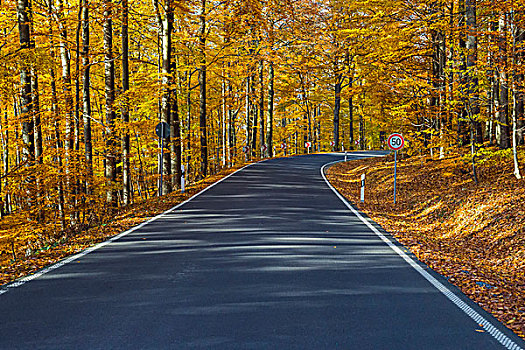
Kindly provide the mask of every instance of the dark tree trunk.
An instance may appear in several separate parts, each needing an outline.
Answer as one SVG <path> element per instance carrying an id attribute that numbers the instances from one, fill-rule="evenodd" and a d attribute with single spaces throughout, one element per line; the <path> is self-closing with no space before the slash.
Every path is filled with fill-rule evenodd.
<path id="1" fill-rule="evenodd" d="M 85 191 L 88 195 L 92 194 L 91 184 L 93 173 L 93 158 L 92 143 L 91 120 L 90 78 L 90 62 L 89 58 L 90 38 L 89 11 L 89 0 L 83 0 L 82 5 L 82 65 L 83 69 L 82 82 L 83 127 L 84 149 L 84 153 L 86 164 L 86 172 Z"/>

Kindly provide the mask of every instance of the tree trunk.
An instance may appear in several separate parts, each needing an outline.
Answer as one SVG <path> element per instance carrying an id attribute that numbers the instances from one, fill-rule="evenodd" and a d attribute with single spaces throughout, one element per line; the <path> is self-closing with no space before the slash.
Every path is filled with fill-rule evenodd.
<path id="1" fill-rule="evenodd" d="M 32 116 L 32 98 L 30 64 L 28 59 L 21 59 L 22 65 L 20 72 L 20 104 L 22 123 L 22 135 L 23 143 L 22 160 L 26 166 L 31 166 L 35 158 L 34 135 L 34 124 Z M 23 55 L 28 55 L 31 48 L 30 26 L 31 20 L 30 6 L 28 0 L 18 0 L 17 13 L 18 17 L 19 39 L 21 51 Z"/>
<path id="2" fill-rule="evenodd" d="M 267 144 L 266 146 L 266 150 L 263 150 L 265 143 L 264 120 L 265 113 L 264 108 L 264 75 L 263 77 L 264 63 L 262 58 L 259 63 L 259 82 L 260 86 L 259 95 L 259 138 L 261 146 L 260 149 L 261 155 L 260 153 L 261 158 L 264 158 L 267 152 Z"/>
<path id="3" fill-rule="evenodd" d="M 274 67 L 273 62 L 269 62 L 268 89 L 268 97 L 266 133 L 267 157 L 273 157 L 273 125 L 274 103 Z"/>
<path id="4" fill-rule="evenodd" d="M 478 119 L 480 112 L 479 100 L 478 79 L 476 75 L 477 59 L 477 37 L 476 0 L 466 0 L 466 14 L 467 36 L 466 49 L 467 47 L 467 92 L 468 96 L 467 96 L 469 107 L 469 117 L 471 120 L 471 125 L 474 129 L 475 142 L 482 143 L 483 139 L 482 130 L 480 130 L 481 124 Z"/>
<path id="5" fill-rule="evenodd" d="M 83 6 L 82 13 L 82 65 L 83 69 L 82 82 L 83 128 L 84 148 L 84 153 L 86 165 L 86 170 L 85 193 L 90 196 L 92 193 L 91 183 L 93 174 L 93 155 L 92 146 L 91 123 L 91 110 L 90 87 L 90 62 L 89 58 L 90 38 L 89 11 L 89 0 L 83 0 L 82 5 Z"/>
<path id="6" fill-rule="evenodd" d="M 170 126 L 171 142 L 170 146 L 171 158 L 172 182 L 172 189 L 181 188 L 182 168 L 182 147 L 181 126 L 181 122 L 179 113 L 178 98 L 177 90 L 173 87 L 171 94 L 171 116 L 170 118 L 171 122 Z M 177 69 L 177 61 L 172 60 L 172 64 L 171 71 L 174 76 Z"/>
<path id="7" fill-rule="evenodd" d="M 171 115 L 172 91 L 174 83 L 173 79 L 171 59 L 172 43 L 173 15 L 173 5 L 171 0 L 167 0 L 165 4 L 165 11 L 166 11 L 164 19 L 158 17 L 159 25 L 162 29 L 162 54 L 161 81 L 163 90 L 163 94 L 161 98 L 161 122 L 164 122 L 168 124 L 171 132 Z M 172 171 L 171 166 L 171 154 L 166 150 L 163 152 L 162 167 L 163 174 L 168 176 L 163 182 L 162 194 L 166 194 L 172 191 L 171 175 Z M 171 138 L 169 137 L 163 141 L 164 148 L 168 149 L 170 148 Z M 157 16 L 161 16 L 159 12 Z"/>
<path id="8" fill-rule="evenodd" d="M 466 59 L 467 60 L 465 52 L 466 50 L 466 43 L 465 38 L 462 32 L 459 33 L 459 59 L 460 83 L 461 99 L 462 103 L 460 111 L 458 112 L 457 133 L 458 146 L 464 146 L 468 144 L 469 136 L 469 124 L 467 123 L 468 115 L 464 93 L 467 83 L 466 81 L 467 75 Z M 465 15 L 466 11 L 465 6 L 465 0 L 458 0 L 458 27 L 462 29 L 465 25 Z"/>
<path id="9" fill-rule="evenodd" d="M 130 136 L 128 131 L 129 115 L 129 100 L 127 93 L 129 90 L 129 49 L 128 26 L 129 17 L 128 0 L 122 0 L 122 16 L 121 35 L 122 57 L 122 82 L 123 104 L 121 112 L 121 115 L 124 126 L 121 139 L 122 155 L 123 169 L 122 173 L 123 195 L 123 202 L 124 206 L 131 204 L 132 199 L 130 165 Z"/>
<path id="10" fill-rule="evenodd" d="M 342 82 L 342 73 L 337 73 L 336 75 L 334 89 L 334 105 L 333 128 L 333 139 L 334 145 L 332 151 L 339 151 L 339 135 L 340 113 L 341 98 Z M 337 64 L 334 66 L 336 67 L 335 71 L 337 72 Z"/>
<path id="11" fill-rule="evenodd" d="M 251 106 L 250 91 L 251 81 L 251 77 L 249 74 L 246 78 L 246 99 L 245 103 L 246 135 L 246 145 L 245 160 L 249 162 L 251 153 L 248 147 L 251 147 L 251 140 L 252 132 L 251 134 L 252 125 L 251 110 L 252 110 Z"/>
<path id="12" fill-rule="evenodd" d="M 507 72 L 508 67 L 507 60 L 507 44 L 506 40 L 507 24 L 507 18 L 508 14 L 502 13 L 499 20 L 499 41 L 498 39 L 499 47 L 500 60 L 499 71 L 499 96 L 497 116 L 498 122 L 499 134 L 498 143 L 499 147 L 505 149 L 510 148 L 510 134 L 508 98 L 509 92 Z"/>
<path id="13" fill-rule="evenodd" d="M 256 82 L 255 73 L 255 69 L 250 80 L 250 91 L 249 95 L 251 100 L 250 104 L 251 110 L 250 114 L 251 118 L 252 127 L 251 132 L 251 143 L 250 147 L 251 149 L 251 153 L 253 158 L 257 157 L 257 142 L 258 114 L 256 100 L 256 93 L 255 86 Z"/>
<path id="14" fill-rule="evenodd" d="M 201 155 L 200 176 L 205 177 L 207 176 L 208 162 L 207 127 L 206 122 L 207 122 L 206 118 L 207 114 L 206 107 L 207 100 L 206 99 L 206 51 L 205 53 L 206 45 L 206 0 L 201 0 L 201 11 L 199 16 L 200 20 L 199 39 L 199 53 L 200 55 L 199 72 L 200 101 L 199 125 L 200 129 L 200 151 Z"/>
<path id="15" fill-rule="evenodd" d="M 113 53 L 113 48 L 112 9 L 113 5 L 111 0 L 104 0 L 104 16 L 105 20 L 103 24 L 103 34 L 105 61 L 104 64 L 105 88 L 105 111 L 106 121 L 105 125 L 106 139 L 105 162 L 106 190 L 106 201 L 112 207 L 117 207 L 116 176 L 116 147 L 114 126 L 115 120 L 114 102 L 115 100 L 115 71 Z"/>
<path id="16" fill-rule="evenodd" d="M 514 169 L 514 174 L 518 180 L 522 178 L 520 171 L 517 152 L 517 146 L 519 142 L 518 129 L 518 122 L 523 116 L 523 94 L 522 90 L 523 86 L 523 75 L 521 72 L 517 72 L 518 67 L 521 67 L 522 63 L 523 49 L 521 46 L 525 35 L 525 31 L 516 23 L 516 15 L 513 11 L 512 25 L 513 23 L 513 48 L 512 57 L 513 63 L 512 67 L 513 81 L 513 102 L 512 125 L 512 145 Z"/>
<path id="17" fill-rule="evenodd" d="M 523 17 L 523 13 L 514 13 L 514 16 L 519 17 L 513 19 L 513 28 L 514 52 L 513 57 L 514 61 L 513 74 L 515 82 L 514 90 L 513 94 L 514 98 L 514 108 L 516 129 L 515 131 L 517 140 L 517 144 L 524 144 L 524 98 L 523 89 L 524 75 L 522 71 L 517 72 L 518 67 L 522 67 L 524 54 L 523 44 L 525 40 L 525 31 L 522 26 Z"/>
<path id="18" fill-rule="evenodd" d="M 22 121 L 22 162 L 24 167 L 32 167 L 34 163 L 35 157 L 34 130 L 32 97 L 31 82 L 31 65 L 29 57 L 31 48 L 31 43 L 30 24 L 32 19 L 31 9 L 28 0 L 19 0 L 17 10 L 18 18 L 19 38 L 21 54 L 28 58 L 20 60 L 22 63 L 20 71 L 20 117 Z M 30 173 L 26 173 L 26 184 L 24 185 L 26 196 L 24 206 L 32 207 L 34 203 L 34 195 L 32 189 L 34 178 Z"/>
<path id="19" fill-rule="evenodd" d="M 56 84 L 56 80 L 57 80 L 54 66 L 52 66 L 50 70 L 51 82 L 51 110 L 53 118 L 52 118 L 54 126 L 54 146 L 56 154 L 54 160 L 57 171 L 56 187 L 58 198 L 57 211 L 58 209 L 58 217 L 60 220 L 61 229 L 65 230 L 65 205 L 63 179 L 62 144 L 60 137 L 60 135 L 57 89 Z M 48 7 L 50 51 L 50 54 L 53 64 L 56 60 L 55 46 L 53 40 L 54 36 L 51 19 L 53 11 L 52 6 L 52 1 L 49 1 Z"/>

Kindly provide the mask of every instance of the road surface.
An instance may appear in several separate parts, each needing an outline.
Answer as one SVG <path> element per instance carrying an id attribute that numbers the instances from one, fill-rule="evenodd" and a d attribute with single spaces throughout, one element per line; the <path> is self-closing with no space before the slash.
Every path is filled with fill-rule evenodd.
<path id="1" fill-rule="evenodd" d="M 171 212 L 91 252 L 69 260 L 65 264 L 26 283 L 22 282 L 3 289 L 0 299 L 0 349 L 94 349 L 98 348 L 245 349 L 524 349 L 524 342 L 427 267 L 413 261 L 411 256 L 390 237 L 374 224 L 367 225 L 328 187 L 320 172 L 322 164 L 342 159 L 342 155 L 324 154 L 271 160 L 249 166 Z"/>

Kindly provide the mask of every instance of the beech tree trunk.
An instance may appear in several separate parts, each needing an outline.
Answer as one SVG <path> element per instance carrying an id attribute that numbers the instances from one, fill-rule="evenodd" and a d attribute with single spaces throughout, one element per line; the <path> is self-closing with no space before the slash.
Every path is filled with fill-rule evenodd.
<path id="1" fill-rule="evenodd" d="M 114 102 L 115 100 L 115 71 L 113 53 L 113 31 L 112 27 L 113 5 L 111 0 L 104 0 L 104 16 L 105 20 L 103 24 L 103 35 L 105 60 L 104 65 L 105 87 L 105 112 L 106 118 L 105 123 L 106 139 L 105 162 L 106 190 L 106 200 L 108 204 L 113 207 L 117 207 L 116 174 L 117 176 L 116 165 L 116 147 L 114 126 L 115 120 Z"/>
<path id="2" fill-rule="evenodd" d="M 208 161 L 207 131 L 206 120 L 207 115 L 206 106 L 206 54 L 205 50 L 206 46 L 206 0 L 201 0 L 200 24 L 199 35 L 199 52 L 200 56 L 199 71 L 199 76 L 198 76 L 200 91 L 200 111 L 199 116 L 200 138 L 200 150 L 201 156 L 200 177 L 207 177 Z"/>
<path id="3" fill-rule="evenodd" d="M 266 127 L 266 134 L 267 156 L 269 157 L 273 157 L 273 123 L 274 101 L 274 67 L 273 62 L 270 61 L 269 65 L 268 80 L 268 99 Z"/>
<path id="4" fill-rule="evenodd" d="M 171 142 L 170 146 L 171 156 L 172 184 L 173 189 L 181 187 L 182 169 L 182 146 L 181 121 L 179 112 L 178 97 L 177 91 L 174 86 L 171 92 L 171 116 L 170 118 L 171 122 L 170 126 Z M 172 59 L 171 66 L 172 64 L 171 71 L 174 76 L 177 69 L 177 62 Z"/>
<path id="5" fill-rule="evenodd" d="M 246 94 L 245 108 L 246 130 L 246 146 L 247 148 L 251 147 L 251 138 L 252 134 L 251 132 L 252 126 L 251 109 L 252 111 L 251 104 L 250 94 L 251 78 L 249 74 L 246 78 Z M 251 153 L 249 149 L 246 149 L 245 156 L 245 161 L 249 161 Z"/>
<path id="6" fill-rule="evenodd" d="M 31 166 L 35 158 L 34 141 L 34 123 L 32 117 L 32 98 L 30 66 L 29 60 L 23 59 L 20 74 L 20 106 L 22 121 L 22 135 L 23 143 L 22 160 L 26 166 Z M 27 55 L 31 47 L 30 26 L 30 9 L 28 0 L 18 0 L 17 13 L 18 18 L 19 38 L 21 51 L 23 55 Z"/>
<path id="7" fill-rule="evenodd" d="M 522 90 L 523 86 L 523 73 L 517 71 L 518 67 L 520 67 L 522 63 L 523 49 L 521 46 L 525 35 L 525 31 L 517 23 L 516 19 L 517 15 L 513 12 L 512 24 L 513 48 L 512 57 L 513 63 L 512 67 L 513 71 L 513 102 L 512 125 L 512 143 L 514 170 L 514 174 L 518 180 L 522 178 L 520 171 L 517 152 L 517 147 L 519 143 L 518 126 L 518 122 L 523 116 L 523 94 Z"/>
<path id="8" fill-rule="evenodd" d="M 498 75 L 499 83 L 499 93 L 497 117 L 498 121 L 498 143 L 499 147 L 505 149 L 510 148 L 510 136 L 509 113 L 509 100 L 508 102 L 509 93 L 508 78 L 507 73 L 508 67 L 507 60 L 508 58 L 506 37 L 507 25 L 507 21 L 508 13 L 501 13 L 499 20 L 499 38 L 498 42 L 499 46 L 500 59 L 499 76 Z"/>
<path id="9" fill-rule="evenodd" d="M 131 204 L 132 198 L 131 185 L 130 162 L 129 156 L 130 152 L 130 136 L 128 131 L 129 115 L 129 99 L 126 94 L 129 90 L 129 49 L 128 26 L 129 17 L 128 0 L 122 0 L 122 16 L 121 35 L 122 57 L 122 90 L 124 97 L 121 115 L 124 126 L 121 138 L 122 156 L 123 167 L 122 165 L 123 202 L 124 206 Z"/>
<path id="10" fill-rule="evenodd" d="M 88 196 L 92 194 L 91 181 L 93 174 L 93 156 L 92 143 L 91 120 L 90 78 L 90 62 L 89 57 L 90 41 L 89 8 L 89 0 L 83 0 L 82 5 L 82 69 L 82 92 L 83 128 L 84 150 L 84 155 L 86 163 L 86 171 L 85 192 Z"/>
<path id="11" fill-rule="evenodd" d="M 171 62 L 172 42 L 172 38 L 171 34 L 173 29 L 173 6 L 171 0 L 167 0 L 165 4 L 165 14 L 164 19 L 159 18 L 159 24 L 162 29 L 162 55 L 161 80 L 163 92 L 161 99 L 161 121 L 167 123 L 169 126 L 171 132 L 171 114 L 172 92 L 174 83 L 173 75 L 171 70 L 172 66 Z M 165 194 L 172 192 L 171 171 L 171 154 L 166 149 L 163 153 L 162 165 L 161 163 L 163 174 L 166 176 L 162 184 L 162 193 Z M 164 148 L 170 149 L 171 138 L 169 137 L 163 140 Z M 160 11 L 157 16 L 161 16 Z"/>
<path id="12" fill-rule="evenodd" d="M 262 149 L 265 144 L 264 119 L 265 114 L 264 107 L 264 78 L 263 74 L 264 68 L 264 63 L 262 58 L 259 63 L 259 85 L 260 83 L 259 90 L 259 130 L 260 150 L 260 154 L 261 158 L 264 158 L 267 151 L 267 145 L 265 150 Z"/>
<path id="13" fill-rule="evenodd" d="M 54 160 L 57 171 L 56 187 L 58 198 L 57 211 L 58 209 L 58 217 L 60 221 L 61 229 L 65 230 L 65 203 L 64 194 L 62 149 L 63 148 L 60 136 L 59 116 L 58 109 L 58 100 L 56 82 L 57 78 L 53 65 L 50 70 L 51 82 L 51 110 L 53 118 L 52 118 L 54 126 L 54 146 L 56 154 Z M 53 63 L 56 59 L 54 40 L 53 41 L 54 36 L 51 17 L 53 12 L 52 1 L 50 0 L 48 6 L 49 27 L 50 53 Z"/>
<path id="14" fill-rule="evenodd" d="M 339 133 L 340 117 L 341 95 L 342 85 L 342 81 L 343 73 L 337 73 L 335 78 L 334 93 L 334 112 L 333 119 L 333 137 L 334 145 L 332 151 L 339 151 Z M 335 66 L 337 72 L 337 62 Z"/>

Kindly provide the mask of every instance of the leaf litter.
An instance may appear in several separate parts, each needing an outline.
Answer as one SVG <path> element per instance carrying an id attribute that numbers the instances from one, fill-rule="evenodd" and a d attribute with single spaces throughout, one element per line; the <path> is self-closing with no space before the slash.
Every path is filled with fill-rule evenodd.
<path id="1" fill-rule="evenodd" d="M 403 157 L 398 161 L 397 204 L 393 204 L 394 166 L 393 154 L 383 158 L 356 160 L 335 164 L 327 170 L 327 178 L 348 200 L 388 231 L 421 261 L 440 274 L 520 336 L 525 338 L 525 181 L 514 178 L 512 163 L 509 159 L 500 156 L 477 165 L 479 184 L 475 183 L 470 174 L 469 162 L 464 155 L 456 154 L 440 160 L 421 156 Z M 365 202 L 360 203 L 360 186 L 362 173 L 366 173 Z"/>

